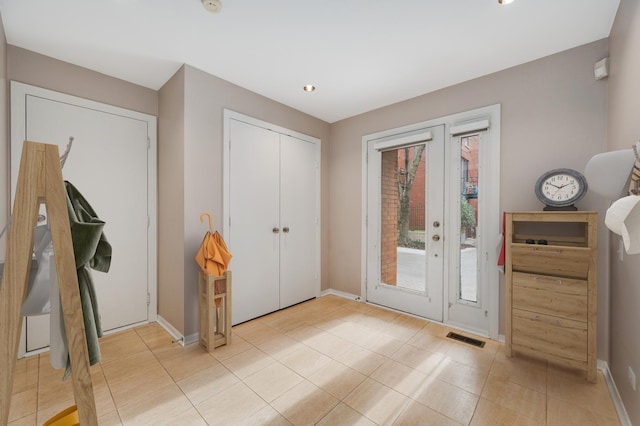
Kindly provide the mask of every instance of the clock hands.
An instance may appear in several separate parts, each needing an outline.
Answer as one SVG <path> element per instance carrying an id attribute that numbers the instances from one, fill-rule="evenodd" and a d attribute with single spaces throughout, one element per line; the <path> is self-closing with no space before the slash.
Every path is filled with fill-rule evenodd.
<path id="1" fill-rule="evenodd" d="M 573 183 L 574 182 L 571 182 L 564 184 L 560 186 L 558 186 L 554 184 L 549 182 L 548 184 L 555 187 L 555 188 L 560 189 L 561 189 Z"/>
<path id="2" fill-rule="evenodd" d="M 568 185 L 569 184 L 565 184 L 560 186 L 554 184 L 550 182 L 548 182 L 548 184 L 556 188 L 556 190 L 554 194 L 553 193 L 553 197 L 557 197 L 556 196 L 562 189 Z"/>
<path id="3" fill-rule="evenodd" d="M 547 182 L 549 185 L 555 187 L 556 189 L 552 197 L 556 197 L 562 190 L 564 188 L 574 183 L 572 182 L 566 183 L 559 186 L 554 184 L 550 182 Z"/>

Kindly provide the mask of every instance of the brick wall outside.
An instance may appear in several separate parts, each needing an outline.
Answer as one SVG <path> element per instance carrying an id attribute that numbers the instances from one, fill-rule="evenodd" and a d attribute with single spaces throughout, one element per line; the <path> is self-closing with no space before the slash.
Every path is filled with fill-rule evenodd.
<path id="1" fill-rule="evenodd" d="M 391 285 L 396 285 L 397 269 L 397 251 L 398 229 L 398 205 L 399 201 L 398 190 L 398 162 L 397 151 L 393 150 L 382 153 L 381 214 L 381 282 Z"/>

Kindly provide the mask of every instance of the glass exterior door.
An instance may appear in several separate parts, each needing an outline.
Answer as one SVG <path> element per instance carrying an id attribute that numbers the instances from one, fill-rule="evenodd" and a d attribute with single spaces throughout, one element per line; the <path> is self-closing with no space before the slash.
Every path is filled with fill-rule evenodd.
<path id="1" fill-rule="evenodd" d="M 442 306 L 443 240 L 442 236 L 444 160 L 444 125 L 421 130 L 415 135 L 370 142 L 368 147 L 369 173 L 368 182 L 369 234 L 367 288 L 367 301 L 436 320 L 442 321 Z"/>

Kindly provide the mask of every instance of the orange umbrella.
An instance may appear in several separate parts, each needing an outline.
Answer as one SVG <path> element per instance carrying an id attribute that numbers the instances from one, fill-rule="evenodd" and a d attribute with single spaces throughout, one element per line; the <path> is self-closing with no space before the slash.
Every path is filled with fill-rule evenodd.
<path id="1" fill-rule="evenodd" d="M 201 222 L 204 222 L 203 217 L 207 216 L 209 220 L 209 231 L 207 231 L 199 249 L 196 254 L 195 259 L 198 264 L 204 273 L 219 276 L 223 275 L 227 269 L 232 256 L 227 247 L 224 241 L 217 231 L 213 234 L 210 232 L 213 231 L 211 215 L 207 212 L 203 212 L 200 217 Z M 216 333 L 219 322 L 218 314 L 221 304 L 221 299 L 216 297 L 215 302 L 216 307 L 215 312 L 216 318 L 215 322 L 216 328 Z"/>
<path id="2" fill-rule="evenodd" d="M 209 231 L 206 233 L 201 245 L 195 257 L 196 261 L 204 273 L 219 276 L 223 275 L 227 269 L 232 257 L 223 239 L 217 231 L 212 234 L 212 224 L 211 215 L 205 212 L 201 214 L 200 219 L 202 223 L 205 215 L 209 218 Z"/>

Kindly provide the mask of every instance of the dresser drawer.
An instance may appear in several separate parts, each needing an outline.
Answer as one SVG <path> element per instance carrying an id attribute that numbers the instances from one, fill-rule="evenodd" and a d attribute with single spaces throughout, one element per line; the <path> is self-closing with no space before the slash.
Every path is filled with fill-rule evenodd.
<path id="1" fill-rule="evenodd" d="M 582 247 L 554 246 L 531 244 L 511 243 L 511 263 L 513 271 L 526 272 L 563 277 L 568 277 L 586 279 L 588 275 L 590 260 L 590 249 Z"/>
<path id="2" fill-rule="evenodd" d="M 587 358 L 587 323 L 583 322 L 565 319 L 518 309 L 512 309 L 512 343 L 513 349 L 526 351 L 528 349 L 538 353 L 543 352 L 562 359 L 586 362 Z"/>
<path id="3" fill-rule="evenodd" d="M 587 281 L 574 279 L 513 272 L 512 305 L 515 308 L 578 321 L 587 321 Z"/>

